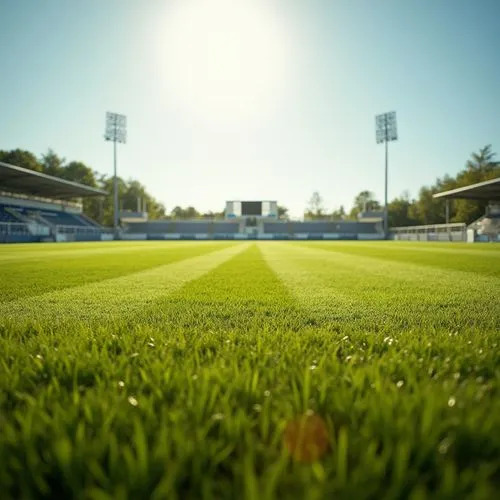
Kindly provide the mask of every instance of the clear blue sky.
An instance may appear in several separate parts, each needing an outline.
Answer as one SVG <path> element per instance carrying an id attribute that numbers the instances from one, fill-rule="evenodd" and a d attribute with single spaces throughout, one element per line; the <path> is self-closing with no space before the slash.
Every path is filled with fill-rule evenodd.
<path id="1" fill-rule="evenodd" d="M 119 147 L 119 175 L 140 180 L 170 210 L 176 205 L 219 210 L 227 199 L 274 199 L 290 208 L 293 215 L 301 216 L 312 191 L 319 190 L 329 210 L 343 204 L 349 208 L 356 193 L 367 188 L 383 199 L 384 148 L 375 144 L 374 115 L 396 109 L 400 140 L 390 145 L 390 198 L 409 190 L 412 195 L 439 176 L 460 171 L 471 152 L 488 143 L 500 151 L 500 0 L 231 0 L 84 0 L 0 0 L 1 119 L 0 124 L 0 149 L 24 148 L 40 155 L 50 147 L 68 160 L 81 160 L 99 172 L 112 174 L 112 145 L 103 140 L 105 111 L 114 111 L 128 115 L 128 144 Z"/>

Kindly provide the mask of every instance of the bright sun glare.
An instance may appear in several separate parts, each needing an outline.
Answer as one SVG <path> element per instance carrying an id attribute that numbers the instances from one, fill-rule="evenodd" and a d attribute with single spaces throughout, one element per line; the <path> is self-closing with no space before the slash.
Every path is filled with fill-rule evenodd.
<path id="1" fill-rule="evenodd" d="M 210 122 L 222 120 L 239 120 L 254 116 L 260 116 L 270 109 L 283 91 L 286 83 L 289 48 L 285 30 L 276 14 L 272 9 L 269 1 L 259 0 L 182 0 L 169 10 L 167 25 L 167 78 L 178 101 L 197 117 Z"/>

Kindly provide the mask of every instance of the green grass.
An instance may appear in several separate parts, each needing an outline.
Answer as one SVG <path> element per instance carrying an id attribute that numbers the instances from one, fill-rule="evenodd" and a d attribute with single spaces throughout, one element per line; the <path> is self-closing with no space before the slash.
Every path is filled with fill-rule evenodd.
<path id="1" fill-rule="evenodd" d="M 0 498 L 163 499 L 197 499 L 346 498 L 353 499 L 494 498 L 500 484 L 500 246 L 382 242 L 373 243 L 215 242 L 112 243 L 16 245 L 0 246 Z M 314 462 L 295 461 L 282 440 L 289 421 L 313 412 L 324 420 L 329 434 L 329 450 Z"/>

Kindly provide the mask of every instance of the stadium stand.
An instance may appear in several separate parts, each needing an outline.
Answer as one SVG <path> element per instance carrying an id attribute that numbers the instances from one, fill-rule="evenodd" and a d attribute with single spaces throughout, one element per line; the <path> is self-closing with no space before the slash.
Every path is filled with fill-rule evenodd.
<path id="1" fill-rule="evenodd" d="M 469 225 L 469 229 L 475 232 L 475 237 L 479 241 L 500 241 L 500 205 L 490 205 L 484 215 Z"/>
<path id="2" fill-rule="evenodd" d="M 467 229 L 467 225 L 464 223 L 453 223 L 451 224 L 442 224 L 426 225 L 397 227 L 391 228 L 391 239 L 405 241 L 423 241 L 460 242 L 466 241 Z"/>
<path id="3" fill-rule="evenodd" d="M 212 228 L 213 234 L 237 234 L 239 230 L 239 223 L 228 222 L 216 221 L 212 223 Z"/>
<path id="4" fill-rule="evenodd" d="M 5 206 L 1 205 L 0 206 L 0 223 L 16 223 L 20 222 L 20 219 L 14 216 Z"/>
<path id="5" fill-rule="evenodd" d="M 180 234 L 190 235 L 199 234 L 209 234 L 209 223 L 200 221 L 185 222 L 183 221 L 181 222 L 176 222 L 175 224 L 176 228 L 176 232 Z"/>
<path id="6" fill-rule="evenodd" d="M 12 213 L 18 214 L 17 223 L 23 218 L 38 218 L 41 222 L 51 226 L 68 226 L 95 227 L 97 226 L 80 217 L 79 215 L 66 212 L 59 212 L 55 210 L 48 210 L 46 209 L 38 210 L 31 208 L 19 206 L 1 206 L 4 210 L 8 210 Z"/>
<path id="7" fill-rule="evenodd" d="M 292 234 L 289 227 L 289 223 L 285 222 L 264 222 L 263 227 L 264 234 L 289 235 Z"/>
<path id="8" fill-rule="evenodd" d="M 108 194 L 101 190 L 19 167 L 0 162 L 0 242 L 61 241 L 77 241 L 110 239 L 109 230 L 103 228 L 82 213 L 81 198 L 91 196 L 102 196 Z"/>
<path id="9" fill-rule="evenodd" d="M 263 226 L 265 234 L 274 235 L 276 240 L 286 236 L 290 239 L 363 239 L 363 236 L 373 236 L 369 239 L 380 239 L 381 233 L 380 223 L 374 222 L 361 222 L 353 221 L 339 220 L 337 221 L 308 221 L 302 222 L 298 221 L 284 222 L 265 222 Z"/>
<path id="10" fill-rule="evenodd" d="M 476 242 L 500 242 L 500 177 L 490 180 L 434 194 L 432 198 L 444 200 L 448 206 L 449 200 L 460 199 L 481 201 L 488 204 L 485 215 L 468 225 L 464 223 L 451 223 L 419 226 L 397 227 L 391 228 L 391 238 L 399 240 L 422 241 L 456 241 L 461 242 L 466 241 L 471 243 Z"/>
<path id="11" fill-rule="evenodd" d="M 146 222 L 130 222 L 125 225 L 124 239 L 226 239 L 237 234 L 239 230 L 239 224 L 234 222 L 220 221 L 184 220 L 153 220 Z"/>
<path id="12" fill-rule="evenodd" d="M 0 162 L 0 242 L 29 241 L 79 241 L 121 238 L 125 240 L 241 239 L 383 239 L 380 223 L 374 221 L 330 220 L 306 221 L 281 221 L 275 212 L 267 210 L 269 202 L 252 202 L 262 215 L 248 215 L 226 214 L 226 220 L 147 220 L 147 212 L 138 205 L 138 212 L 122 211 L 120 217 L 123 226 L 115 236 L 111 230 L 103 228 L 83 214 L 81 201 L 82 197 L 107 195 L 104 191 Z"/>
<path id="13" fill-rule="evenodd" d="M 269 213 L 247 216 L 226 211 L 226 217 L 225 221 L 213 220 L 159 220 L 144 222 L 135 222 L 131 221 L 125 225 L 124 239 L 273 239 L 279 240 L 296 239 L 347 239 L 351 240 L 362 239 L 383 239 L 381 220 L 373 218 L 368 221 L 362 220 L 335 220 L 297 221 L 279 220 L 276 213 Z M 227 202 L 226 206 L 234 209 L 234 202 Z"/>

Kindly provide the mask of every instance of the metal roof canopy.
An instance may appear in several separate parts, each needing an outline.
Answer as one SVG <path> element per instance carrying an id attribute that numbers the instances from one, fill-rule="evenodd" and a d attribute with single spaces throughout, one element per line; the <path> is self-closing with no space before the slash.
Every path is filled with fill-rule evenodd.
<path id="1" fill-rule="evenodd" d="M 8 192 L 42 197 L 54 199 L 67 199 L 96 196 L 103 196 L 109 194 L 102 190 L 42 173 L 1 162 L 0 163 L 0 189 Z"/>
<path id="2" fill-rule="evenodd" d="M 500 177 L 497 178 L 470 185 L 439 193 L 434 194 L 432 198 L 455 199 L 481 200 L 483 201 L 500 201 Z"/>

